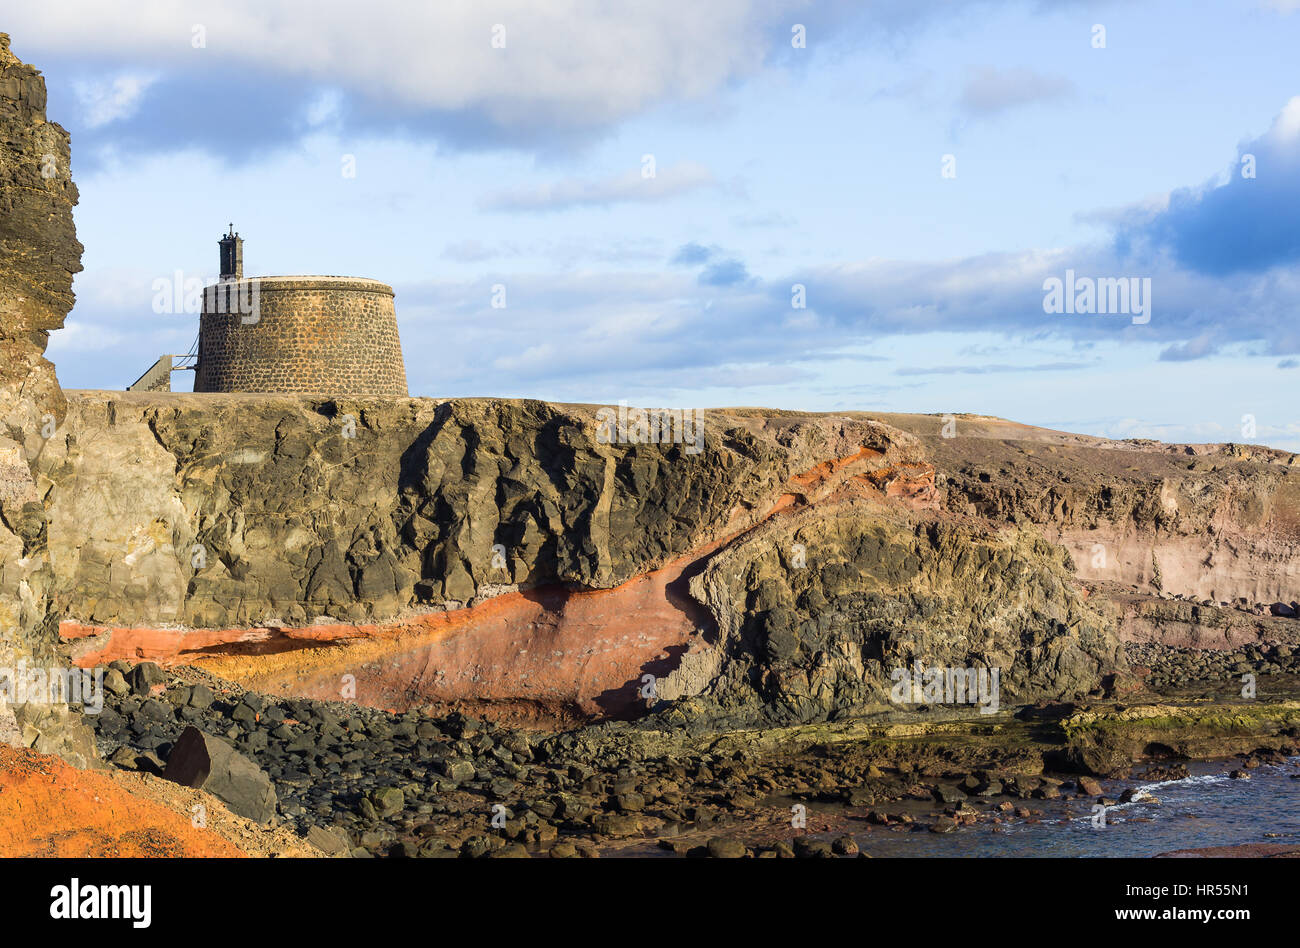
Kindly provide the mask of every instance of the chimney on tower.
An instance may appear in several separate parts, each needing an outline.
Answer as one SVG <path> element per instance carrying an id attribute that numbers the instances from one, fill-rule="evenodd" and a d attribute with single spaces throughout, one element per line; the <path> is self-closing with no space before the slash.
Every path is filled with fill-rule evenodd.
<path id="1" fill-rule="evenodd" d="M 234 231 L 232 222 L 228 234 L 219 240 L 220 254 L 220 277 L 221 281 L 234 280 L 241 280 L 243 276 L 243 239 Z"/>

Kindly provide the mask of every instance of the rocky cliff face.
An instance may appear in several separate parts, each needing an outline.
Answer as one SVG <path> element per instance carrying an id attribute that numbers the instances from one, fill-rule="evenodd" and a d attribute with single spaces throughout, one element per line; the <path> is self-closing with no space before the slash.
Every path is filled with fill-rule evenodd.
<path id="1" fill-rule="evenodd" d="M 1074 698 L 1107 689 L 1125 672 L 1121 641 L 1222 648 L 1285 639 L 1291 622 L 1257 615 L 1269 601 L 1294 597 L 1300 560 L 1296 465 L 1281 451 L 1131 445 L 968 418 L 950 439 L 926 416 L 815 415 L 751 410 L 710 412 L 698 454 L 679 444 L 603 444 L 594 407 L 488 400 L 370 399 L 74 393 L 64 428 L 44 447 L 39 468 L 50 514 L 49 548 L 76 653 L 84 663 L 123 657 L 206 662 L 212 670 L 267 691 L 336 699 L 349 677 L 363 702 L 392 709 L 434 704 L 567 720 L 645 713 L 647 675 L 676 718 L 712 727 L 808 722 L 898 708 L 891 686 L 896 669 L 929 668 L 998 669 L 1003 702 Z M 1236 602 L 1191 599 L 1207 586 Z"/>
<path id="2" fill-rule="evenodd" d="M 81 246 L 76 239 L 71 210 L 79 197 L 69 174 L 69 135 L 57 124 L 47 121 L 45 84 L 37 70 L 19 61 L 9 48 L 9 36 L 0 33 L 0 667 L 12 668 L 21 660 L 55 663 L 56 625 L 49 600 L 52 575 L 45 553 L 46 520 L 30 467 L 64 418 L 65 402 L 52 366 L 43 356 L 50 331 L 60 327 L 73 302 L 72 277 L 80 268 Z M 10 710 L 0 697 L 0 740 L 64 754 L 80 764 L 93 758 L 93 742 L 77 718 L 64 708 L 27 705 Z"/>
<path id="3" fill-rule="evenodd" d="M 1002 521 L 1032 523 L 1070 551 L 1078 575 L 1090 581 L 1136 586 L 1153 594 L 1175 594 L 1218 603 L 1248 605 L 1295 599 L 1300 582 L 1300 462 L 1295 455 L 1254 445 L 1168 445 L 1155 442 L 1121 442 L 1036 429 L 988 418 L 957 422 L 957 438 L 944 438 L 937 433 L 937 420 L 915 427 L 945 477 L 947 509 Z"/>
<path id="4" fill-rule="evenodd" d="M 707 413 L 702 451 L 679 444 L 606 444 L 598 436 L 596 408 L 531 402 L 398 400 L 324 401 L 309 398 L 75 393 L 67 423 L 42 454 L 40 471 L 51 516 L 48 545 L 82 661 L 123 657 L 229 662 L 213 669 L 268 690 L 335 698 L 344 675 L 353 676 L 364 700 L 385 708 L 440 703 L 550 706 L 577 717 L 635 711 L 646 674 L 683 715 L 713 723 L 800 722 L 887 708 L 893 670 L 914 665 L 1000 669 L 1005 701 L 1086 695 L 1123 667 L 1115 625 L 1086 603 L 1065 552 L 1032 526 L 953 512 L 921 440 L 901 428 L 860 416 L 741 411 Z M 329 643 L 294 661 L 279 653 Z"/>
<path id="5" fill-rule="evenodd" d="M 79 197 L 69 173 L 70 148 L 68 132 L 45 117 L 46 89 L 38 70 L 19 61 L 9 49 L 9 36 L 0 33 L 0 130 L 5 148 L 0 149 L 0 307 L 0 418 L 7 436 L 22 446 L 28 459 L 40 450 L 44 416 L 62 419 L 65 404 L 52 365 L 43 357 L 49 331 L 60 328 L 73 303 L 72 276 L 80 270 L 81 245 L 77 240 L 71 212 Z"/>
<path id="6" fill-rule="evenodd" d="M 690 677 L 704 688 L 681 712 L 739 726 L 770 722 L 803 723 L 901 708 L 892 692 L 897 670 L 913 680 L 916 668 L 998 670 L 998 693 L 990 707 L 1081 696 L 1100 689 L 1124 665 L 1113 625 L 1085 602 L 1068 569 L 1066 554 L 1033 531 L 996 531 L 979 524 L 949 522 L 931 512 L 919 515 L 862 499 L 833 507 L 816 507 L 767 528 L 714 559 L 692 582 L 692 591 L 724 620 L 719 644 L 698 649 L 713 660 L 705 677 L 687 661 L 685 673 L 668 679 L 665 695 L 693 692 Z M 903 697 L 913 706 L 936 703 L 909 688 Z M 970 695 L 965 709 L 974 714 L 978 702 Z"/>
<path id="7" fill-rule="evenodd" d="M 593 407 L 488 400 L 375 399 L 350 403 L 297 397 L 167 396 L 77 393 L 68 420 L 41 456 L 41 472 L 52 514 L 49 544 L 59 577 L 59 593 L 78 620 L 116 624 L 176 621 L 197 626 L 303 621 L 324 616 L 354 621 L 390 619 L 419 602 L 454 608 L 518 589 L 565 583 L 584 588 L 610 588 L 754 523 L 781 498 L 791 475 L 826 458 L 871 447 L 881 455 L 912 451 L 914 438 L 876 423 L 791 416 L 786 421 L 715 414 L 707 418 L 706 449 L 694 455 L 681 444 L 601 444 Z"/>

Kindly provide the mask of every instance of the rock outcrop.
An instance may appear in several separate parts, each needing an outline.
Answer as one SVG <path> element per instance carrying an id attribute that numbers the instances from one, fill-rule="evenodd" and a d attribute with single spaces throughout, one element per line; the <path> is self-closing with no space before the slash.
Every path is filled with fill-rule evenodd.
<path id="1" fill-rule="evenodd" d="M 24 658 L 45 665 L 57 664 L 57 622 L 50 603 L 52 574 L 46 554 L 46 518 L 30 467 L 63 421 L 66 405 L 51 363 L 44 356 L 49 331 L 60 328 L 73 303 L 72 278 L 80 269 L 81 246 L 76 239 L 71 210 L 79 198 L 69 173 L 69 135 L 45 117 L 46 89 L 38 70 L 19 61 L 9 48 L 9 36 L 0 32 L 0 667 L 12 669 Z M 94 741 L 77 714 L 61 709 L 28 704 L 10 708 L 0 696 L 0 740 L 63 755 L 82 766 L 94 760 Z"/>
<path id="2" fill-rule="evenodd" d="M 45 118 L 46 89 L 39 71 L 19 61 L 9 49 L 9 36 L 0 33 L 0 163 L 0 418 L 6 436 L 21 445 L 28 460 L 40 451 L 45 418 L 50 415 L 56 423 L 62 420 L 65 405 L 52 364 L 43 357 L 49 332 L 60 328 L 73 303 L 72 278 L 80 269 L 81 244 L 77 241 L 71 212 L 79 197 L 69 173 L 70 143 L 66 130 Z"/>
<path id="3" fill-rule="evenodd" d="M 75 393 L 68 421 L 42 455 L 58 594 L 71 618 L 64 628 L 83 664 L 119 658 L 207 662 L 211 671 L 269 691 L 336 699 L 349 679 L 359 700 L 385 709 L 437 704 L 570 720 L 645 712 L 647 676 L 680 711 L 712 725 L 810 721 L 887 706 L 891 673 L 912 665 L 1001 669 L 1007 701 L 1074 697 L 1098 690 L 1123 666 L 1114 626 L 1085 602 L 1066 554 L 1034 528 L 949 511 L 921 439 L 864 415 L 827 416 L 748 410 L 711 412 L 704 417 L 704 451 L 689 453 L 682 444 L 608 444 L 598 437 L 596 408 L 522 401 L 389 399 L 348 402 L 307 398 Z"/>
<path id="4" fill-rule="evenodd" d="M 954 438 L 941 436 L 939 418 L 899 420 L 900 424 L 920 437 L 943 476 L 947 509 L 1000 521 L 1032 523 L 1071 553 L 1077 574 L 1085 580 L 1137 587 L 1154 594 L 1172 594 L 1217 603 L 1249 605 L 1293 600 L 1300 585 L 1300 459 L 1295 455 L 1257 445 L 1224 444 L 1176 445 L 1144 441 L 1117 441 L 1034 428 L 996 419 L 959 417 Z"/>
<path id="5" fill-rule="evenodd" d="M 990 707 L 1098 693 L 1124 664 L 1113 626 L 1085 602 L 1070 573 L 1065 553 L 1032 531 L 995 531 L 979 525 L 947 521 L 931 513 L 920 516 L 859 499 L 830 510 L 814 507 L 785 523 L 776 523 L 717 557 L 692 582 L 692 591 L 723 620 L 719 643 L 698 648 L 712 655 L 713 670 L 706 676 L 691 668 L 701 696 L 677 710 L 695 717 L 703 707 L 709 724 L 801 723 L 900 708 L 891 691 L 904 672 L 912 680 L 917 669 L 970 669 L 999 677 Z M 692 685 L 671 675 L 660 692 L 667 698 L 691 695 Z M 977 713 L 975 694 L 965 702 L 968 713 Z M 905 693 L 912 705 L 933 703 Z"/>
<path id="6" fill-rule="evenodd" d="M 1300 562 L 1298 470 L 1285 452 L 1138 445 L 1032 429 L 992 419 L 962 419 L 956 438 L 943 437 L 936 417 L 722 410 L 705 415 L 703 451 L 691 454 L 681 444 L 603 444 L 594 407 L 522 401 L 260 397 L 74 393 L 66 423 L 40 457 L 58 595 L 72 619 L 63 628 L 83 664 L 122 658 L 205 662 L 210 670 L 264 691 L 329 699 L 349 694 L 374 707 L 402 709 L 431 704 L 560 722 L 644 714 L 653 697 L 676 703 L 671 713 L 704 727 L 802 723 L 893 708 L 891 677 L 909 667 L 999 670 L 1002 701 L 1068 700 L 1108 690 L 1125 670 L 1121 641 L 1224 647 L 1283 640 L 1292 620 L 1259 617 L 1256 596 L 1293 598 Z M 1208 583 L 1238 604 L 1190 601 Z M 1170 563 L 1156 589 L 1141 560 Z"/>
<path id="7" fill-rule="evenodd" d="M 1126 772 L 1131 762 L 1144 756 L 1202 759 L 1224 758 L 1262 748 L 1288 748 L 1300 722 L 1300 702 L 1294 700 L 1271 703 L 1234 703 L 1229 705 L 1205 703 L 1193 708 L 1162 705 L 1147 705 L 1133 708 L 1079 711 L 1060 722 L 1067 741 L 1065 754 L 1070 763 L 1081 772 L 1105 776 Z"/>

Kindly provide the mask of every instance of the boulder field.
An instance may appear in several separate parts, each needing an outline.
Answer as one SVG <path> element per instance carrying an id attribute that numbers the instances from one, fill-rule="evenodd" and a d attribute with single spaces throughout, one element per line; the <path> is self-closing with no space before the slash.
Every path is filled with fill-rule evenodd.
<path id="1" fill-rule="evenodd" d="M 881 834 L 947 833 L 969 825 L 987 831 L 1133 800 L 1145 784 L 1188 776 L 1188 767 L 1174 757 L 1236 758 L 1234 776 L 1288 766 L 1297 753 L 1300 702 L 1277 697 L 1295 691 L 1296 660 L 1281 674 L 1267 671 L 1279 657 L 1251 650 L 1237 657 L 1259 672 L 1265 700 L 1246 702 L 1232 692 L 1233 675 L 1199 677 L 1190 692 L 1168 693 L 1128 709 L 1101 701 L 1084 706 L 1047 704 L 970 721 L 917 712 L 902 718 L 854 718 L 821 724 L 694 733 L 655 715 L 550 733 L 429 709 L 391 713 L 347 702 L 264 695 L 183 665 L 167 671 L 151 663 L 112 662 L 105 679 L 106 705 L 92 720 L 101 752 L 118 774 L 131 771 L 146 786 L 163 785 L 192 759 L 196 733 L 236 766 L 211 769 L 218 777 L 240 771 L 242 787 L 205 779 L 201 787 L 240 810 L 268 784 L 275 788 L 275 812 L 267 828 L 292 829 L 306 844 L 332 855 L 438 858 L 571 857 L 646 855 L 809 857 L 870 854 Z"/>

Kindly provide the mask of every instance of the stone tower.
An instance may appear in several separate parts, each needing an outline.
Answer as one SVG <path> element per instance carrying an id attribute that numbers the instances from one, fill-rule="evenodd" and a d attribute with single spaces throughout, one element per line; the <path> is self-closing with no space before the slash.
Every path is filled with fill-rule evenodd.
<path id="1" fill-rule="evenodd" d="M 372 279 L 332 276 L 275 276 L 244 278 L 243 271 L 243 241 L 232 227 L 220 241 L 222 281 L 206 288 L 200 326 L 194 392 L 296 393 L 331 396 L 358 395 L 406 396 L 408 392 L 391 287 Z"/>
<path id="2" fill-rule="evenodd" d="M 231 223 L 229 233 L 219 241 L 220 253 L 220 280 L 241 280 L 243 276 L 243 239 L 234 231 Z"/>

